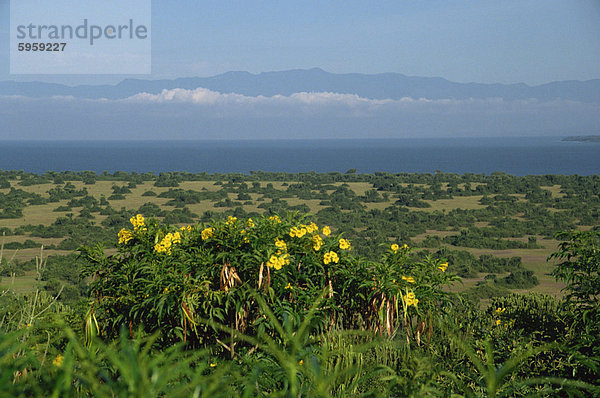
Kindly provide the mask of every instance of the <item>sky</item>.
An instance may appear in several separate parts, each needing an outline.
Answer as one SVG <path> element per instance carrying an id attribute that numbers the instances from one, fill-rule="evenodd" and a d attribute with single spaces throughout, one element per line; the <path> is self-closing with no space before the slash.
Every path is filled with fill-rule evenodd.
<path id="1" fill-rule="evenodd" d="M 392 0 L 388 1 L 322 0 L 285 1 L 279 0 L 200 1 L 196 0 L 153 0 L 152 5 L 152 75 L 138 77 L 171 78 L 187 76 L 209 76 L 233 70 L 256 73 L 301 68 L 319 67 L 333 73 L 372 73 L 395 72 L 413 76 L 435 76 L 458 82 L 507 83 L 523 82 L 532 85 L 561 80 L 586 80 L 600 78 L 600 0 Z M 9 75 L 8 58 L 9 0 L 0 1 L 0 80 L 31 80 L 58 81 L 69 84 L 115 82 L 129 76 L 79 76 Z"/>
<path id="2" fill-rule="evenodd" d="M 11 75 L 9 65 L 10 1 L 0 0 L 0 81 L 40 81 L 74 85 L 115 84 L 126 78 L 171 79 L 196 76 L 205 77 L 232 71 L 262 72 L 317 68 L 333 73 L 399 73 L 410 76 L 439 77 L 455 82 L 542 84 L 555 81 L 600 79 L 600 0 L 395 0 L 391 1 L 321 0 L 286 1 L 280 0 L 230 1 L 152 0 L 151 47 L 152 74 L 138 75 Z M 112 100 L 66 97 L 40 98 L 0 95 L 0 139 L 193 139 L 214 138 L 237 139 L 266 138 L 387 138 L 459 136 L 523 136 L 600 134 L 600 103 L 557 100 L 486 98 L 482 99 L 426 98 L 376 99 L 332 92 L 297 93 L 268 97 L 215 92 L 201 88 L 193 90 L 170 89 L 160 94 L 137 93 L 128 98 Z M 49 7 L 54 2 L 39 0 L 40 5 Z"/>

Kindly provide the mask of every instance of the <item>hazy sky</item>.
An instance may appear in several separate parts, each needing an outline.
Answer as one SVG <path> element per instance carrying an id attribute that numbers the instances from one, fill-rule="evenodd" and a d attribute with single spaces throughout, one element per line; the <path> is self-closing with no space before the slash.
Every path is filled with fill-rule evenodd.
<path id="1" fill-rule="evenodd" d="M 358 72 L 365 73 L 395 72 L 417 76 L 439 76 L 457 82 L 511 83 L 518 82 L 537 84 L 559 80 L 584 80 L 600 78 L 600 0 L 392 0 L 388 1 L 324 0 L 285 1 L 281 0 L 242 1 L 154 0 L 152 25 L 153 75 L 149 78 L 171 78 L 185 76 L 208 76 L 232 70 L 241 70 L 253 72 L 319 67 L 334 73 Z M 114 82 L 127 76 L 39 76 L 9 75 L 8 46 L 9 0 L 0 0 L 0 80 L 42 80 L 76 84 Z M 53 4 L 49 0 L 40 4 Z"/>
<path id="2" fill-rule="evenodd" d="M 9 75 L 9 0 L 0 0 L 0 80 L 38 80 L 74 85 L 116 83 L 125 78 L 158 79 L 213 75 L 231 71 L 264 72 L 318 67 L 332 73 L 373 73 L 394 72 L 412 76 L 441 77 L 457 82 L 540 84 L 560 80 L 600 79 L 600 0 L 392 0 L 388 1 L 324 0 L 248 0 L 240 1 L 156 0 L 152 2 L 152 75 L 54 75 Z M 268 97 L 215 92 L 201 88 L 184 90 L 177 88 L 153 95 L 140 92 L 128 98 L 113 100 L 66 97 L 27 98 L 21 95 L 0 96 L 0 139 L 77 139 L 328 138 L 573 135 L 600 134 L 600 103 L 559 98 L 554 100 L 494 98 L 458 99 L 452 97 L 377 99 L 359 97 L 353 93 L 303 92 Z M 40 5 L 50 7 L 53 2 L 39 0 Z"/>

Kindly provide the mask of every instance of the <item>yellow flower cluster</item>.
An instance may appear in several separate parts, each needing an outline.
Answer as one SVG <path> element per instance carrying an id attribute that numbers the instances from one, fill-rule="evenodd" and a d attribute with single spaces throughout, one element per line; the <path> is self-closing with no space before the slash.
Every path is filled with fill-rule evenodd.
<path id="1" fill-rule="evenodd" d="M 409 283 L 415 283 L 415 279 L 411 276 L 402 276 L 402 280 L 403 280 Z"/>
<path id="2" fill-rule="evenodd" d="M 391 247 L 390 247 L 393 252 L 396 253 L 401 249 L 404 250 L 408 249 L 408 245 L 407 244 L 403 244 L 401 248 L 398 244 L 392 244 Z"/>
<path id="3" fill-rule="evenodd" d="M 506 308 L 497 308 L 495 311 L 496 314 L 498 315 L 504 312 L 505 312 Z"/>
<path id="4" fill-rule="evenodd" d="M 300 238 L 304 236 L 308 232 L 306 228 L 304 227 L 292 227 L 289 233 L 290 237 L 295 237 Z"/>
<path id="5" fill-rule="evenodd" d="M 118 234 L 119 242 L 117 243 L 121 244 L 126 243 L 130 240 L 134 238 L 134 236 L 133 232 L 129 231 L 124 228 L 120 230 Z"/>
<path id="6" fill-rule="evenodd" d="M 286 242 L 278 238 L 276 238 L 275 241 L 275 246 L 280 249 L 285 251 L 286 249 L 287 251 L 287 246 Z"/>
<path id="7" fill-rule="evenodd" d="M 284 288 L 284 289 L 288 289 L 293 290 L 293 286 L 292 288 L 291 283 L 288 283 Z"/>
<path id="8" fill-rule="evenodd" d="M 281 221 L 279 217 L 280 216 L 275 215 L 274 216 L 270 216 L 269 219 L 271 221 L 273 221 L 277 223 L 281 223 Z"/>
<path id="9" fill-rule="evenodd" d="M 210 227 L 207 228 L 206 228 L 201 232 L 201 236 L 202 240 L 206 240 L 212 237 L 214 233 L 214 228 Z"/>
<path id="10" fill-rule="evenodd" d="M 343 250 L 351 250 L 351 245 L 349 241 L 343 238 L 339 240 L 339 248 Z"/>
<path id="11" fill-rule="evenodd" d="M 181 243 L 181 236 L 179 232 L 172 233 L 168 233 L 161 241 L 161 242 L 156 244 L 154 248 L 157 253 L 166 252 L 170 255 L 172 245 L 175 244 Z"/>
<path id="12" fill-rule="evenodd" d="M 141 229 L 143 228 L 145 224 L 145 220 L 143 216 L 141 214 L 137 214 L 137 215 L 130 218 L 130 221 L 133 226 L 135 230 Z"/>
<path id="13" fill-rule="evenodd" d="M 323 240 L 320 235 L 314 235 L 312 238 L 313 245 L 313 249 L 318 252 L 323 244 Z"/>
<path id="14" fill-rule="evenodd" d="M 311 224 L 307 225 L 302 224 L 296 227 L 292 227 L 290 230 L 289 235 L 292 237 L 302 238 L 304 235 L 309 234 L 318 234 L 319 232 L 319 228 L 313 221 Z"/>
<path id="15" fill-rule="evenodd" d="M 407 294 L 403 296 L 403 298 L 407 306 L 407 307 L 413 305 L 411 306 L 415 306 L 417 305 L 419 301 L 416 297 L 414 293 L 415 292 L 408 292 Z"/>
<path id="16" fill-rule="evenodd" d="M 248 219 L 246 224 L 248 228 L 251 228 L 255 227 L 255 224 L 251 218 Z"/>
<path id="17" fill-rule="evenodd" d="M 319 229 L 317 225 L 313 222 L 311 224 L 304 226 L 305 225 L 301 225 L 301 227 L 305 227 L 307 231 L 309 234 L 318 233 L 319 231 Z"/>
<path id="18" fill-rule="evenodd" d="M 268 266 L 275 269 L 275 270 L 279 270 L 285 265 L 289 265 L 290 261 L 289 260 L 289 254 L 286 253 L 279 256 L 279 257 L 276 255 L 272 255 L 267 263 L 267 267 Z"/>
<path id="19" fill-rule="evenodd" d="M 328 236 L 331 234 L 331 231 L 329 227 L 328 226 L 324 226 L 322 229 L 322 231 L 323 235 Z"/>
<path id="20" fill-rule="evenodd" d="M 448 266 L 448 263 L 446 262 L 442 263 L 441 263 L 439 267 L 438 265 L 438 269 L 439 269 L 443 272 L 445 272 Z"/>
<path id="21" fill-rule="evenodd" d="M 324 261 L 323 259 L 324 264 L 328 264 L 332 262 L 334 263 L 338 263 L 339 262 L 339 258 L 336 252 L 331 251 L 329 252 L 324 254 Z"/>
<path id="22" fill-rule="evenodd" d="M 192 230 L 191 224 L 187 226 L 181 227 L 180 230 L 184 232 L 191 232 Z"/>
<path id="23" fill-rule="evenodd" d="M 225 221 L 225 224 L 229 225 L 233 225 L 237 221 L 237 217 L 229 216 L 228 218 L 227 216 L 227 221 Z"/>

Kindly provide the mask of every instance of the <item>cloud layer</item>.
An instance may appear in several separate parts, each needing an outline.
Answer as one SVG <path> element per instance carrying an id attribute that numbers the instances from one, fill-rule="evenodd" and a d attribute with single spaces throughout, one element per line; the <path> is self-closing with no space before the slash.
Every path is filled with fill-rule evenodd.
<path id="1" fill-rule="evenodd" d="M 0 97 L 0 115 L 5 122 L 0 129 L 0 139 L 142 138 L 147 139 L 163 139 L 167 130 L 170 138 L 189 139 L 216 138 L 361 138 L 368 137 L 394 138 L 428 136 L 563 135 L 586 133 L 597 133 L 600 125 L 600 104 L 561 100 L 542 102 L 538 100 L 506 100 L 498 98 L 457 100 L 453 99 L 432 100 L 423 98 L 371 99 L 356 95 L 327 92 L 302 92 L 284 96 L 251 96 L 229 93 L 221 93 L 202 88 L 192 90 L 178 89 L 164 90 L 158 94 L 140 93 L 127 98 L 114 100 L 102 99 L 94 100 L 71 97 L 57 97 L 36 99 L 20 96 Z"/>

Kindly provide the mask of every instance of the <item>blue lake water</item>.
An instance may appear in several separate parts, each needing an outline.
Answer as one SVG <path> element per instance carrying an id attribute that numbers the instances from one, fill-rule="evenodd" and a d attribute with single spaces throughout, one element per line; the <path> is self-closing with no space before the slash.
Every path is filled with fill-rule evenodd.
<path id="1" fill-rule="evenodd" d="M 545 174 L 574 174 L 585 175 L 600 174 L 600 143 L 561 142 L 562 137 L 511 137 L 505 138 L 382 139 L 348 140 L 331 140 L 173 141 L 0 141 L 0 169 L 41 173 L 51 170 L 58 171 L 73 170 L 147 172 L 177 171 L 218 173 L 235 172 L 248 173 L 252 170 L 294 172 L 342 172 L 355 168 L 359 173 L 388 172 L 433 172 L 437 170 L 455 173 L 489 173 L 500 171 L 516 175 Z"/>

